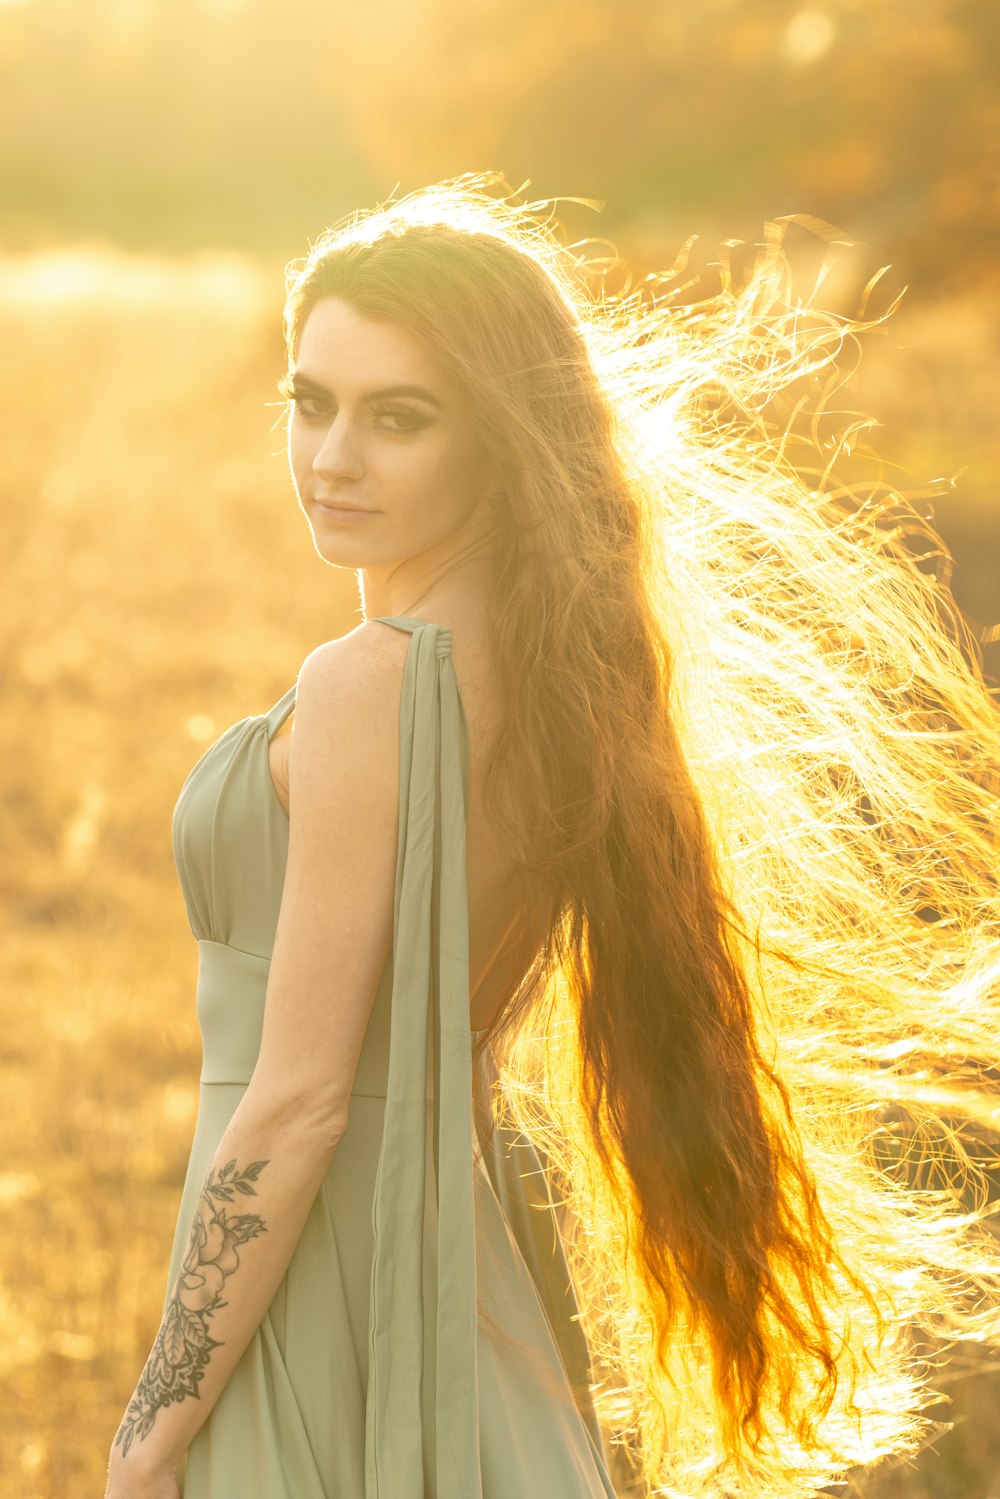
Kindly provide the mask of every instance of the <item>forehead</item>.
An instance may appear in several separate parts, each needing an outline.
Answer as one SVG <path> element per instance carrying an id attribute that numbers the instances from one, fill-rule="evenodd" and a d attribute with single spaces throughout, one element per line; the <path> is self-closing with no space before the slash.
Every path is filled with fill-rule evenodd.
<path id="1" fill-rule="evenodd" d="M 445 375 L 433 353 L 419 336 L 395 322 L 364 316 L 342 299 L 323 298 L 312 307 L 305 322 L 299 342 L 296 367 L 304 373 L 321 379 L 325 376 L 342 382 L 364 384 L 375 378 L 391 377 L 444 388 L 447 383 Z"/>

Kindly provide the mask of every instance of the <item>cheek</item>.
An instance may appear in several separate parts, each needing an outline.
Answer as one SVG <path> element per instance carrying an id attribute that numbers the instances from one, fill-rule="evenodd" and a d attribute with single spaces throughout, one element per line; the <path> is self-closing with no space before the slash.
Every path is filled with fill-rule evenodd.
<path id="1" fill-rule="evenodd" d="M 482 470 L 482 460 L 476 445 L 463 438 L 458 438 L 453 434 L 443 434 L 434 441 L 428 440 L 409 450 L 409 466 L 415 477 L 418 471 L 422 478 L 436 486 L 439 491 L 459 502 L 469 497 L 470 486 L 474 488 Z"/>
<path id="2" fill-rule="evenodd" d="M 306 429 L 293 425 L 289 431 L 287 447 L 289 462 L 294 474 L 298 477 L 309 469 L 316 452 L 317 446 Z"/>

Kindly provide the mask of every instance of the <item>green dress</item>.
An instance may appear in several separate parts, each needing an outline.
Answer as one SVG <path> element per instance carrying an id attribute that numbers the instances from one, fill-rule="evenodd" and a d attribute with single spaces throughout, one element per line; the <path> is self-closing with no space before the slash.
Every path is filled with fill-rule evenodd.
<path id="1" fill-rule="evenodd" d="M 183 1499 L 614 1499 L 615 1491 L 589 1391 L 589 1361 L 542 1160 L 523 1134 L 500 1127 L 484 1151 L 474 1122 L 469 1008 L 466 813 L 469 796 L 469 751 L 465 716 L 451 657 L 451 629 L 407 616 L 383 616 L 383 623 L 411 633 L 402 689 L 400 804 L 392 952 L 381 978 L 350 1098 L 350 1120 L 271 1305 L 189 1451 L 181 1474 Z M 170 1262 L 165 1307 L 183 1260 L 198 1199 L 216 1149 L 254 1071 L 288 849 L 288 819 L 270 780 L 266 745 L 294 707 L 294 686 L 265 714 L 236 722 L 201 756 L 182 785 L 172 819 L 173 853 L 200 959 L 196 1000 L 203 1050 L 199 1111 Z"/>

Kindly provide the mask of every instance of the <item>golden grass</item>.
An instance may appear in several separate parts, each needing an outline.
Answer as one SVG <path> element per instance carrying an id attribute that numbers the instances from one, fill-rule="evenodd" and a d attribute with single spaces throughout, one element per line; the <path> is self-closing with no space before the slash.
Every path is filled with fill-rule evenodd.
<path id="1" fill-rule="evenodd" d="M 179 786 L 194 760 L 231 721 L 270 706 L 290 686 L 307 651 L 355 623 L 354 574 L 332 574 L 316 557 L 288 477 L 273 383 L 282 370 L 280 267 L 268 275 L 239 265 L 173 267 L 95 262 L 90 276 L 25 277 L 16 263 L 0 264 L 3 406 L 10 420 L 0 481 L 0 534 L 6 563 L 2 631 L 4 674 L 2 1072 L 5 1147 L 0 1167 L 0 1469 L 5 1499 L 102 1494 L 106 1454 L 159 1322 L 168 1257 L 196 1108 L 200 1052 L 193 1005 L 197 959 L 171 857 L 170 817 Z"/>

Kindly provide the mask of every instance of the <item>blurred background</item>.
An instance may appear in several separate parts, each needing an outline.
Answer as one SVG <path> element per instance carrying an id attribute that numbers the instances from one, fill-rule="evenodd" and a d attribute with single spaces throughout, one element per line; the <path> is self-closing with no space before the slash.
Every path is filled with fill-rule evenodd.
<path id="1" fill-rule="evenodd" d="M 194 1015 L 196 959 L 171 858 L 169 818 L 184 775 L 210 742 L 237 718 L 266 710 L 292 683 L 306 653 L 360 620 L 354 580 L 321 564 L 293 499 L 274 384 L 282 371 L 283 266 L 347 211 L 461 172 L 499 170 L 528 196 L 603 200 L 560 208 L 570 241 L 609 240 L 640 274 L 669 267 L 690 239 L 691 300 L 718 290 L 720 245 L 761 242 L 766 222 L 789 213 L 823 219 L 846 244 L 827 304 L 854 315 L 860 290 L 883 267 L 874 305 L 907 288 L 899 309 L 865 341 L 853 402 L 878 420 L 870 439 L 904 491 L 927 494 L 954 561 L 955 598 L 984 638 L 1000 618 L 1000 259 L 1000 9 L 995 0 L 615 0 L 366 0 L 0 0 L 0 380 L 8 430 L 0 461 L 0 537 L 3 549 L 2 999 L 0 1069 L 5 1148 L 0 1166 L 0 1473 L 8 1499 L 98 1499 L 111 1440 L 160 1322 L 167 1262 L 195 1115 L 200 1054 Z M 933 1413 L 955 1426 L 912 1464 L 858 1477 L 855 1492 L 884 1496 L 1000 1496 L 997 1376 L 972 1349 L 960 1349 L 937 1380 L 954 1401 Z M 793 225 L 800 238 L 805 291 L 825 245 Z"/>

